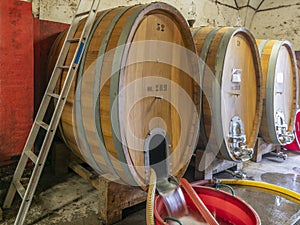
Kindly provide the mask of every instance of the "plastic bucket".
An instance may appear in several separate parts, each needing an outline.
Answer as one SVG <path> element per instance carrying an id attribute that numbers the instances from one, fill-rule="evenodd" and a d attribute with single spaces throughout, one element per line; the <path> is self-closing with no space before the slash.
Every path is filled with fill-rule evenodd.
<path id="1" fill-rule="evenodd" d="M 199 186 L 195 186 L 194 189 L 202 200 L 208 209 L 216 218 L 221 225 L 260 225 L 261 223 L 259 216 L 256 212 L 251 206 L 241 199 L 226 192 L 214 189 L 214 188 Z M 155 200 L 155 205 L 154 212 L 157 225 L 164 225 L 163 220 L 168 216 L 166 210 L 163 200 L 161 196 L 157 196 Z M 185 197 L 190 213 L 196 212 L 196 208 L 189 197 L 185 193 Z M 203 222 L 200 217 L 199 222 Z M 182 224 L 187 224 L 186 222 Z"/>

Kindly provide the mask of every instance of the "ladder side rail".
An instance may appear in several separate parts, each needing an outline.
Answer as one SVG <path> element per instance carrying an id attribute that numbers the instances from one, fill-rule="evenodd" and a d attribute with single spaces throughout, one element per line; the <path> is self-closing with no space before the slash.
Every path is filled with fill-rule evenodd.
<path id="1" fill-rule="evenodd" d="M 49 125 L 49 129 L 46 134 L 43 144 L 41 148 L 43 150 L 37 160 L 37 164 L 33 171 L 32 175 L 27 188 L 28 191 L 25 192 L 24 200 L 23 200 L 18 214 L 16 220 L 16 224 L 20 223 L 23 224 L 25 220 L 28 211 L 32 200 L 32 196 L 36 189 L 47 155 L 54 137 L 55 132 L 57 128 L 64 106 L 67 100 L 67 95 L 69 92 L 80 62 L 82 57 L 82 53 L 83 49 L 81 47 L 82 43 L 84 46 L 86 38 L 84 38 L 85 35 L 90 33 L 91 27 L 92 29 L 92 24 L 95 19 L 96 15 L 96 10 L 92 13 L 95 15 L 91 16 L 91 11 L 81 34 L 80 39 L 75 52 L 67 74 L 56 106 L 54 111 L 53 116 Z M 64 41 L 67 43 L 68 39 Z M 57 66 L 59 65 L 57 61 Z M 74 61 L 77 60 L 77 63 Z M 98 7 L 99 1 L 97 5 Z"/>
<path id="2" fill-rule="evenodd" d="M 56 83 L 58 79 L 59 75 L 57 72 L 55 73 L 56 68 L 59 62 L 60 63 L 64 60 L 59 61 L 59 59 L 56 63 L 49 82 L 44 95 L 42 99 L 41 104 L 34 120 L 30 131 L 22 152 L 21 155 L 18 165 L 14 173 L 12 182 L 11 183 L 3 205 L 4 208 L 10 208 L 16 192 L 16 187 L 15 189 L 14 183 L 16 180 L 20 180 L 27 165 L 28 159 L 27 154 L 26 156 L 25 151 L 30 151 L 33 146 L 37 136 L 40 127 L 36 122 L 42 117 L 45 115 L 47 108 L 45 105 L 49 105 L 51 98 L 50 96 L 47 96 L 47 92 L 49 92 L 49 90 L 53 90 L 52 87 L 51 83 Z M 67 57 L 66 56 L 68 52 L 66 50 L 65 52 L 61 51 L 59 57 L 59 58 L 63 57 Z M 68 31 L 68 35 L 67 36 L 73 35 L 75 34 L 75 30 L 74 28 L 72 32 L 71 30 L 71 26 Z M 63 46 L 62 49 L 67 47 L 71 45 L 65 41 Z M 79 18 L 73 18 L 76 19 L 75 23 L 79 23 Z M 58 71 L 59 73 L 62 71 Z"/>
<path id="3" fill-rule="evenodd" d="M 11 205 L 17 190 L 22 198 L 22 202 L 14 225 L 22 225 L 24 222 L 30 206 L 35 191 L 43 169 L 49 150 L 57 129 L 59 121 L 75 76 L 77 72 L 78 66 L 81 60 L 83 51 L 85 47 L 85 42 L 92 28 L 100 2 L 100 0 L 93 0 L 90 10 L 87 17 L 81 34 L 71 63 L 68 67 L 64 64 L 71 46 L 71 36 L 73 40 L 78 27 L 79 22 L 82 14 L 75 14 L 68 31 L 54 68 L 52 73 L 40 106 L 32 126 L 14 175 L 4 203 L 4 208 L 9 208 Z M 20 182 L 29 158 L 35 163 L 26 191 Z M 38 156 L 31 152 L 26 154 L 26 152 L 31 151 L 37 138 L 38 132 L 42 127 L 46 129 L 46 133 L 40 150 Z M 58 100 L 51 118 L 50 124 L 48 125 L 44 123 L 44 117 L 50 104 L 51 98 L 58 98 Z M 62 76 L 63 71 L 61 70 L 68 68 L 68 70 L 62 89 L 59 95 L 53 93 L 57 84 L 59 77 Z M 77 12 L 82 1 L 80 0 L 78 5 Z"/>

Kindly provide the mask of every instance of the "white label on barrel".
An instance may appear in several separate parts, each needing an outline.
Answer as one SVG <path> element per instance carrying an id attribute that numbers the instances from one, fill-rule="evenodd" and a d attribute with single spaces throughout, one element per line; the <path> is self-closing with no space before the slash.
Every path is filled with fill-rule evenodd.
<path id="1" fill-rule="evenodd" d="M 240 83 L 241 81 L 242 70 L 240 69 L 232 69 L 232 77 L 231 81 L 234 83 Z"/>
<path id="2" fill-rule="evenodd" d="M 278 83 L 283 83 L 284 81 L 283 73 L 277 73 L 276 78 L 277 76 L 276 81 Z"/>

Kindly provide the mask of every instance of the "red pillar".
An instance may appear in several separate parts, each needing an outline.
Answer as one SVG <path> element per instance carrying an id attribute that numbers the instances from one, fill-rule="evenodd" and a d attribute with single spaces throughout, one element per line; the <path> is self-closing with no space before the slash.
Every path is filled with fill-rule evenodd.
<path id="1" fill-rule="evenodd" d="M 47 66 L 48 68 L 48 57 L 52 46 L 55 40 L 59 33 L 68 28 L 70 26 L 67 24 L 59 23 L 50 21 L 46 21 L 35 18 L 34 21 L 34 34 L 33 38 L 34 46 L 34 63 L 35 61 L 34 72 L 35 75 L 34 80 L 34 112 L 36 113 L 40 104 L 42 98 L 48 83 L 46 77 L 49 72 Z M 49 75 L 50 76 L 52 71 L 51 71 Z"/>
<path id="2" fill-rule="evenodd" d="M 34 62 L 33 57 L 33 23 L 31 3 L 24 2 L 17 0 L 10 0 L 8 1 L 0 1 L 0 166 L 11 161 L 16 156 L 20 154 L 24 145 L 32 123 L 33 113 Z"/>

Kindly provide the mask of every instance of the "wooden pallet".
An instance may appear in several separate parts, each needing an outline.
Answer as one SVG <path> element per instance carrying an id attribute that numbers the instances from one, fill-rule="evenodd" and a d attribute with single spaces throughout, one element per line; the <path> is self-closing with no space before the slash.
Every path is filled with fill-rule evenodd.
<path id="1" fill-rule="evenodd" d="M 63 143 L 53 143 L 52 155 L 53 159 L 53 163 L 54 171 L 58 177 L 65 175 L 69 168 L 71 169 L 81 177 L 86 180 L 94 187 L 98 190 L 98 212 L 99 216 L 103 223 L 108 225 L 113 224 L 122 220 L 123 210 L 141 203 L 145 202 L 148 194 L 139 187 L 134 187 L 126 185 L 121 184 L 120 180 L 117 178 L 107 174 L 103 176 L 98 175 L 83 166 L 81 159 L 71 153 Z M 68 159 L 64 157 L 54 157 L 60 154 L 68 157 Z"/>
<path id="2" fill-rule="evenodd" d="M 275 151 L 277 153 L 279 153 L 281 150 L 281 146 L 279 145 L 267 143 L 260 137 L 258 137 L 254 150 L 254 155 L 253 153 L 252 161 L 256 162 L 260 162 L 262 160 L 262 156 L 268 153 Z"/>
<path id="3" fill-rule="evenodd" d="M 197 180 L 208 179 L 212 179 L 214 174 L 216 174 L 234 167 L 236 167 L 236 171 L 241 171 L 243 166 L 242 163 L 239 163 L 218 158 L 210 159 L 208 155 L 204 155 L 204 151 L 198 149 L 197 151 L 196 149 L 195 169 L 195 179 Z M 202 160 L 201 164 L 202 164 L 201 168 L 202 167 L 206 169 L 199 171 L 199 165 L 201 160 Z"/>

